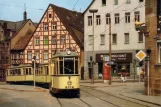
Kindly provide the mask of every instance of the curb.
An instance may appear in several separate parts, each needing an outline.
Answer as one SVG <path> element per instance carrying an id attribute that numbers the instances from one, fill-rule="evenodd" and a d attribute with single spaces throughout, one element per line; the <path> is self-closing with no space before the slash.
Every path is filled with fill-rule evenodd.
<path id="1" fill-rule="evenodd" d="M 130 98 L 144 102 L 158 106 L 161 106 L 161 104 L 155 103 L 153 102 L 140 99 L 128 96 L 127 95 L 119 94 L 119 95 Z"/>
<path id="2" fill-rule="evenodd" d="M 98 87 L 112 87 L 123 86 L 127 86 L 127 84 L 123 84 L 113 85 L 109 85 L 97 86 L 92 86 L 81 84 L 80 85 L 80 86 L 93 87 L 97 88 Z"/>

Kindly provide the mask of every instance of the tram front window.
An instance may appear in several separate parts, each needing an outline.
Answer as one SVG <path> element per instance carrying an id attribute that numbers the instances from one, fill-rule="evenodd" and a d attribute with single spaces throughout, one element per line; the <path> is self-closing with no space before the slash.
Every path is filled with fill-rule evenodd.
<path id="1" fill-rule="evenodd" d="M 74 74 L 74 58 L 64 58 L 64 74 Z"/>

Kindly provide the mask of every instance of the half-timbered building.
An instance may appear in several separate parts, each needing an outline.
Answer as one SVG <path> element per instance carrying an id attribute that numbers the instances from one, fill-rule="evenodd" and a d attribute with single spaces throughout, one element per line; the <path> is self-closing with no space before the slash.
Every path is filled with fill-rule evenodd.
<path id="1" fill-rule="evenodd" d="M 58 51 L 64 51 L 69 50 L 77 52 L 80 56 L 80 62 L 82 67 L 83 65 L 83 40 L 83 17 L 81 13 L 74 11 L 73 11 L 51 4 L 50 3 L 47 9 L 41 19 L 35 31 L 28 44 L 25 48 L 23 55 L 24 55 L 24 63 L 27 64 L 32 63 L 32 60 L 33 56 L 36 56 L 36 62 L 41 64 L 46 63 L 49 61 L 52 56 L 53 55 Z"/>

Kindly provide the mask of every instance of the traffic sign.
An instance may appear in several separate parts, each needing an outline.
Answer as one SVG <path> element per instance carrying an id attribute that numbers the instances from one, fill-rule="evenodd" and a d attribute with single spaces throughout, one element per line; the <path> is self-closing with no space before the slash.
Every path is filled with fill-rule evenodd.
<path id="1" fill-rule="evenodd" d="M 141 49 L 135 56 L 137 57 L 135 58 L 137 58 L 141 61 L 147 56 Z"/>

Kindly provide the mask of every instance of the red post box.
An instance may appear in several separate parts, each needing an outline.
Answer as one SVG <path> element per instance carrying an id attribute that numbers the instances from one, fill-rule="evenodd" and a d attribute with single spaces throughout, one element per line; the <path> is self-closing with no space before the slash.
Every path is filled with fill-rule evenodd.
<path id="1" fill-rule="evenodd" d="M 110 78 L 110 65 L 109 67 L 105 61 L 104 64 L 104 69 L 103 76 L 104 80 L 109 80 Z"/>

